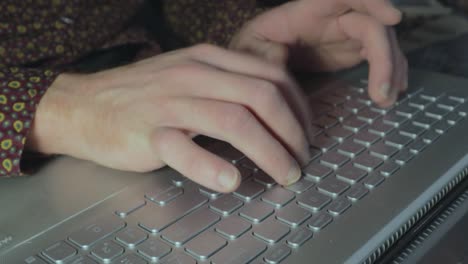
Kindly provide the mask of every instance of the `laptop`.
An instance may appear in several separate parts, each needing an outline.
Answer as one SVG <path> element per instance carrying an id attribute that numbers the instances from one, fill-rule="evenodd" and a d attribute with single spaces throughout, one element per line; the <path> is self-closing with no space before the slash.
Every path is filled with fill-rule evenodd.
<path id="1" fill-rule="evenodd" d="M 202 187 L 169 168 L 143 174 L 111 170 L 88 162 L 60 156 L 47 163 L 33 176 L 2 180 L 0 186 L 0 264 L 89 263 L 120 263 L 125 264 L 160 263 L 373 263 L 380 260 L 397 242 L 445 197 L 468 176 L 468 80 L 417 70 L 410 71 L 410 89 L 392 108 L 382 109 L 373 104 L 366 93 L 367 68 L 361 67 L 330 81 L 305 80 L 302 85 L 309 95 L 317 117 L 315 138 L 311 146 L 313 157 L 303 169 L 303 178 L 297 183 L 288 187 L 279 186 L 246 157 L 228 144 L 201 137 L 197 139 L 200 144 L 235 164 L 242 171 L 243 181 L 236 193 L 221 194 Z"/>

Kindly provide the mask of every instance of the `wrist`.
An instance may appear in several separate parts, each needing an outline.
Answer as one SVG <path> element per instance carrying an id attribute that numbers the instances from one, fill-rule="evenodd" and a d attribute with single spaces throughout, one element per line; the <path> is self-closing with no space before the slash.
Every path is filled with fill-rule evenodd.
<path id="1" fill-rule="evenodd" d="M 70 74 L 65 73 L 59 75 L 45 93 L 37 106 L 34 119 L 32 123 L 31 129 L 26 142 L 26 149 L 32 151 L 47 154 L 69 154 L 69 145 L 74 141 L 73 138 L 75 118 L 78 103 L 76 96 L 79 90 L 79 86 L 84 85 L 83 80 L 80 75 Z"/>

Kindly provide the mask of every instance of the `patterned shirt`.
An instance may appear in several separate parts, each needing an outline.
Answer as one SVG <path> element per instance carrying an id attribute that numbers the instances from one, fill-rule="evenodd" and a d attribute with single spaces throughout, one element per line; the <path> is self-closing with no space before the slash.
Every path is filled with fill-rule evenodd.
<path id="1" fill-rule="evenodd" d="M 152 52 L 146 53 L 154 55 L 160 51 L 153 37 L 144 29 L 130 23 L 145 0 L 19 0 L 0 0 L 0 176 L 14 176 L 22 174 L 20 164 L 27 135 L 34 117 L 36 107 L 47 89 L 60 73 L 72 69 L 73 63 L 93 52 L 133 43 L 148 44 Z M 203 42 L 224 45 L 228 43 L 232 34 L 246 21 L 262 10 L 257 0 L 154 0 L 162 2 L 162 20 L 171 33 L 188 45 Z"/>

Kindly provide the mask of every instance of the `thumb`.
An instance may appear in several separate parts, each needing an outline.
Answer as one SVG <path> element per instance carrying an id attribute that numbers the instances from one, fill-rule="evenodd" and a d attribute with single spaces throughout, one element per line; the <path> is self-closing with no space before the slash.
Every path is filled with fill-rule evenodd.
<path id="1" fill-rule="evenodd" d="M 259 36 L 255 36 L 254 34 L 250 34 L 243 32 L 241 32 L 233 38 L 229 46 L 230 49 L 235 50 L 256 56 L 266 60 L 272 63 L 283 67 L 287 64 L 289 55 L 288 48 L 283 44 L 267 40 Z"/>

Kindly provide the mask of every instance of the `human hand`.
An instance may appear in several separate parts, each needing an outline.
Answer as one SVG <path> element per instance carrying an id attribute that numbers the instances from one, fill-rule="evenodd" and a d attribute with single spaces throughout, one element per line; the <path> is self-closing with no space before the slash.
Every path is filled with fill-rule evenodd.
<path id="1" fill-rule="evenodd" d="M 142 172 L 150 171 L 168 165 L 195 181 L 214 190 L 225 192 L 233 191 L 240 182 L 239 172 L 233 165 L 196 145 L 191 138 L 194 134 L 202 134 L 229 142 L 252 160 L 280 184 L 287 185 L 297 181 L 300 176 L 300 169 L 296 160 L 303 165 L 308 161 L 308 142 L 305 132 L 309 123 L 300 121 L 310 120 L 305 100 L 300 95 L 296 84 L 282 68 L 255 57 L 207 45 L 201 45 L 161 55 L 126 66 L 90 75 L 61 75 L 48 90 L 40 102 L 28 143 L 31 148 L 44 153 L 63 154 L 93 161 L 111 168 Z M 290 103 L 298 106 L 296 113 L 289 107 Z"/>
<path id="2" fill-rule="evenodd" d="M 378 104 L 385 107 L 394 103 L 399 92 L 407 89 L 407 62 L 399 47 L 393 30 L 388 26 L 397 24 L 401 19 L 401 13 L 387 0 L 300 0 L 287 3 L 264 13 L 255 18 L 244 26 L 232 40 L 230 44 L 230 48 L 243 51 L 260 56 L 278 64 L 284 64 L 289 63 L 295 69 L 311 71 L 332 71 L 350 67 L 365 59 L 370 63 L 369 84 L 369 95 Z"/>

